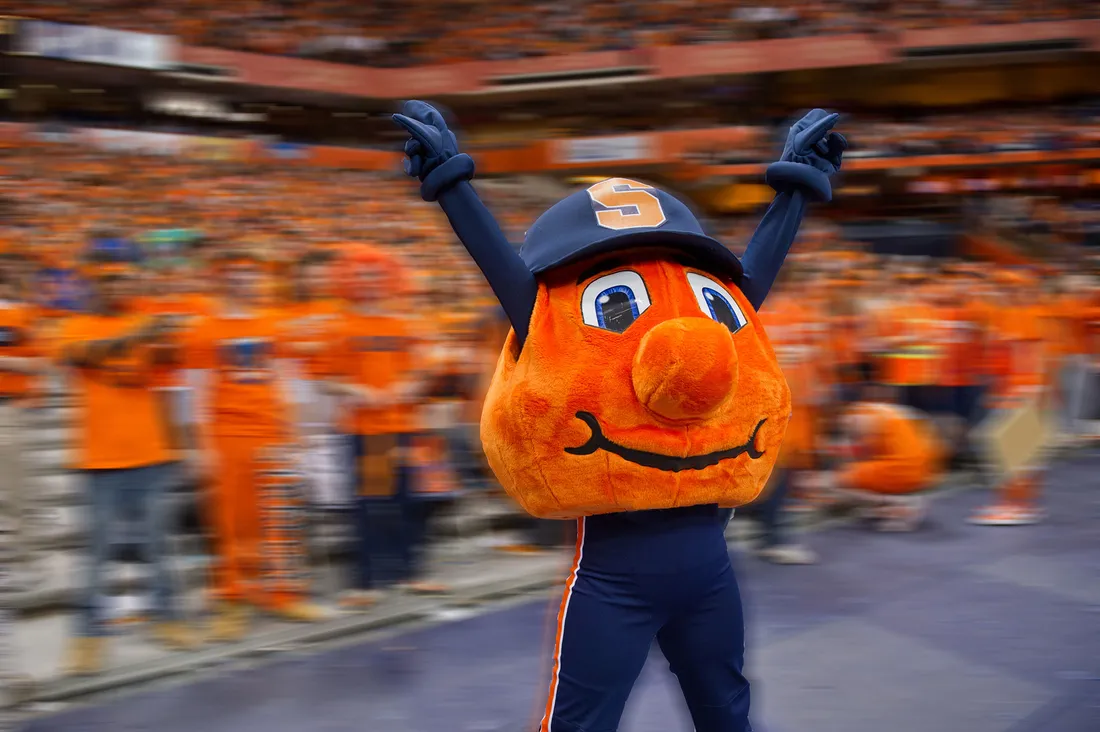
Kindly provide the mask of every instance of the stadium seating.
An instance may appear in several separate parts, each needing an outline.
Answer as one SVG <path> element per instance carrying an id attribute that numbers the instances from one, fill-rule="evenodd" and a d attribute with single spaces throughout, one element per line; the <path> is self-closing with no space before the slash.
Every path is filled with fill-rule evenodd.
<path id="1" fill-rule="evenodd" d="M 481 59 L 503 59 L 659 45 L 706 43 L 760 38 L 849 33 L 877 33 L 968 24 L 990 24 L 1097 17 L 1093 4 L 1061 0 L 1043 2 L 963 3 L 944 0 L 916 3 L 894 0 L 872 3 L 850 0 L 823 2 L 732 3 L 718 0 L 643 2 L 623 0 L 607 3 L 564 2 L 476 3 L 471 0 L 420 0 L 414 3 L 380 2 L 353 4 L 334 2 L 287 3 L 276 0 L 250 0 L 227 5 L 209 0 L 185 0 L 147 5 L 121 0 L 95 0 L 79 3 L 52 1 L 35 3 L 31 15 L 50 20 L 173 35 L 187 43 L 282 55 L 322 55 L 344 61 L 396 67 Z"/>

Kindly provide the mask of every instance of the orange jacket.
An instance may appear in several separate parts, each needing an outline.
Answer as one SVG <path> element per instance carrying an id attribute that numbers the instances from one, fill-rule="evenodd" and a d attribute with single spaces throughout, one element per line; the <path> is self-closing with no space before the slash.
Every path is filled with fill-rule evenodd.
<path id="1" fill-rule="evenodd" d="M 153 388 L 155 371 L 150 347 L 138 347 L 125 354 L 107 359 L 97 367 L 75 369 L 78 404 L 76 429 L 77 449 L 74 467 L 78 469 L 119 469 L 139 467 L 168 461 L 171 457 L 167 427 L 163 420 Z M 76 343 L 117 337 L 133 331 L 144 319 L 137 313 L 122 316 L 76 315 L 63 325 L 57 343 L 63 356 L 65 347 Z"/>
<path id="2" fill-rule="evenodd" d="M 893 404 L 864 402 L 852 406 L 847 414 L 857 426 L 854 438 L 856 457 L 840 474 L 838 484 L 847 489 L 892 495 L 913 493 L 931 487 L 941 472 L 944 450 L 931 424 L 924 415 L 910 408 Z"/>

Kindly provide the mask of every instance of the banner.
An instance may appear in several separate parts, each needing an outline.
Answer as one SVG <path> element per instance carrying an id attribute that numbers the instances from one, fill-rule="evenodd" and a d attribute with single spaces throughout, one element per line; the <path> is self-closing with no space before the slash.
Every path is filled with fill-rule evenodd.
<path id="1" fill-rule="evenodd" d="M 93 27 L 29 20 L 20 23 L 16 46 L 18 53 L 74 62 L 100 64 L 154 70 L 170 69 L 176 61 L 176 42 L 172 37 Z"/>
<path id="2" fill-rule="evenodd" d="M 185 136 L 172 134 L 110 129 L 84 129 L 82 135 L 86 143 L 105 151 L 142 155 L 157 155 L 168 156 L 181 154 Z"/>
<path id="3" fill-rule="evenodd" d="M 553 143 L 554 149 L 553 162 L 557 164 L 570 165 L 609 162 L 647 161 L 653 157 L 652 137 L 642 135 L 630 136 L 582 138 L 558 140 Z"/>

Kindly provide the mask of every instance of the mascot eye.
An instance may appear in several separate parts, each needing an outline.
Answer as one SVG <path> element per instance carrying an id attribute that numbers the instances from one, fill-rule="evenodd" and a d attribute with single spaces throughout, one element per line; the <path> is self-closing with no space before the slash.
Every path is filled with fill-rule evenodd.
<path id="1" fill-rule="evenodd" d="M 583 321 L 588 325 L 621 334 L 651 305 L 642 277 L 633 271 L 619 271 L 599 278 L 590 283 L 583 291 L 581 305 Z"/>
<path id="2" fill-rule="evenodd" d="M 693 290 L 700 308 L 707 316 L 727 327 L 731 333 L 736 333 L 746 324 L 747 320 L 737 302 L 722 285 L 707 277 L 696 273 L 688 273 L 687 278 Z"/>

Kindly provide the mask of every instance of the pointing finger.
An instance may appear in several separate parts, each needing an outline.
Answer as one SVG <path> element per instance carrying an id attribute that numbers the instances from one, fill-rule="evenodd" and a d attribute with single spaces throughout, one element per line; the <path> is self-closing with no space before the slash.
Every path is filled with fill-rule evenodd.
<path id="1" fill-rule="evenodd" d="M 839 113 L 832 113 L 812 123 L 810 126 L 796 134 L 794 142 L 794 148 L 796 152 L 801 153 L 809 152 L 825 135 L 835 124 L 839 117 Z"/>

